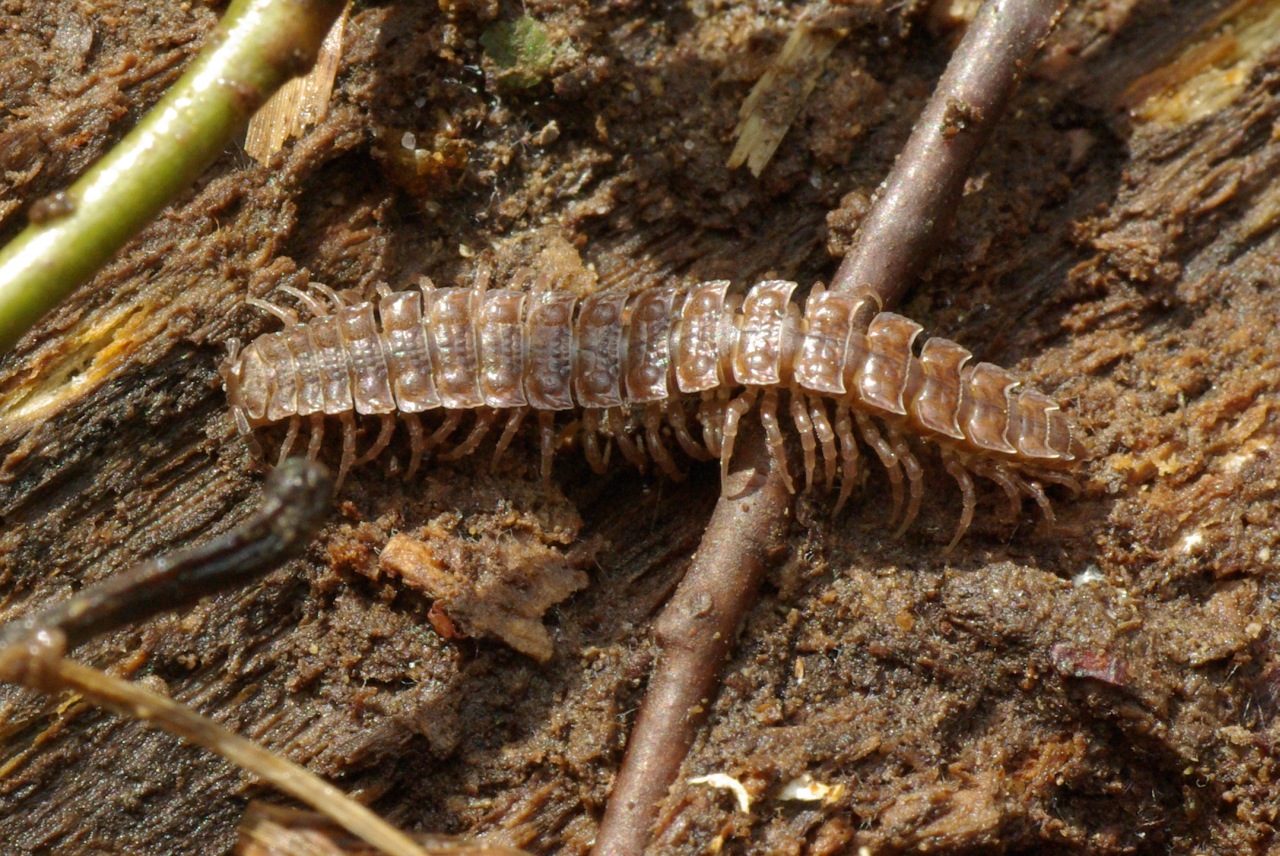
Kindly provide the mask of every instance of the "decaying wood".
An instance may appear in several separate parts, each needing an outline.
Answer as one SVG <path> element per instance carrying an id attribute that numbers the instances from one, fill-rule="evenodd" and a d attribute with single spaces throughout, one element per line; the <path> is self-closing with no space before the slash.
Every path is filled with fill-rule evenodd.
<path id="1" fill-rule="evenodd" d="M 932 848 L 1250 852 L 1272 836 L 1279 659 L 1273 645 L 1276 394 L 1275 198 L 1280 104 L 1275 45 L 1252 45 L 1238 91 L 1209 116 L 1144 122 L 1115 107 L 1128 85 L 1174 61 L 1198 35 L 1184 21 L 1207 4 L 1097 4 L 1069 12 L 958 205 L 956 227 L 906 309 L 930 329 L 1037 377 L 1092 423 L 1102 455 L 1090 471 L 1095 484 L 1047 539 L 984 518 L 957 555 L 940 556 L 961 499 L 944 491 L 928 498 L 914 538 L 887 543 L 880 508 L 835 526 L 821 505 L 800 506 L 785 565 L 770 573 L 699 738 L 663 808 L 658 853 L 702 853 L 714 844 L 760 853 Z M 544 262 L 578 270 L 583 290 L 673 277 L 813 280 L 829 274 L 865 199 L 886 172 L 951 49 L 921 6 L 876 3 L 831 55 L 805 107 L 759 179 L 724 169 L 737 108 L 795 21 L 754 6 L 591 11 L 527 4 L 556 48 L 543 80 L 514 91 L 478 41 L 502 9 L 451 2 L 445 12 L 406 3 L 354 13 L 328 117 L 260 168 L 236 151 L 4 362 L 0 384 L 0 621 L 45 606 L 144 557 L 224 531 L 250 511 L 260 477 L 226 417 L 214 370 L 227 342 L 272 328 L 242 300 L 313 279 L 367 296 L 379 280 L 400 288 L 425 272 L 444 284 L 486 259 L 507 270 Z M 437 465 L 410 485 L 377 468 L 356 469 L 332 520 L 308 555 L 254 587 L 86 645 L 85 660 L 148 683 L 357 793 L 404 828 L 474 835 L 537 852 L 584 853 L 593 838 L 651 658 L 649 623 L 686 566 L 718 491 L 713 467 L 676 486 L 567 468 L 544 495 L 531 446 L 495 476 L 480 461 Z M 197 750 L 78 703 L 1 691 L 0 836 L 29 850 L 228 851 L 249 798 L 267 796 Z M 9 234 L 32 200 L 55 189 L 146 107 L 213 17 L 204 8 L 122 6 L 116 17 L 85 19 L 92 51 L 59 24 L 65 6 L 37 3 L 0 56 L 0 144 Z M 443 639 L 428 621 L 431 601 L 372 572 L 388 539 L 452 511 L 463 539 L 474 524 L 499 537 L 505 508 L 551 550 L 592 535 L 604 539 L 587 587 L 546 614 L 555 653 L 545 666 L 492 641 Z M 780 803 L 781 788 L 801 775 L 843 790 L 832 803 Z M 748 815 L 726 791 L 686 782 L 711 773 L 731 774 L 752 796 Z M 392 142 L 438 167 L 409 177 L 386 152 Z"/>
<path id="2" fill-rule="evenodd" d="M 707 701 L 715 692 L 722 667 L 770 563 L 781 561 L 782 529 L 792 516 L 781 487 L 789 488 L 785 464 L 774 451 L 764 466 L 763 440 L 758 433 L 744 443 L 754 479 L 741 486 L 726 483 L 689 571 L 654 626 L 660 653 L 592 853 L 621 856 L 646 852 L 654 832 L 666 833 L 665 824 L 657 824 L 659 809 L 704 719 Z M 980 8 L 915 125 L 832 282 L 833 294 L 860 295 L 892 310 L 950 224 L 950 214 L 983 143 L 990 138 L 1028 62 L 1047 37 L 1063 8 L 1059 0 L 1042 0 L 1004 8 L 988 2 Z M 947 549 L 956 544 L 975 508 L 972 487 L 961 473 L 964 501 L 960 527 Z M 897 538 L 914 517 L 919 495 L 913 482 L 912 501 Z M 893 479 L 894 517 L 902 500 L 901 483 Z M 794 32 L 783 49 L 782 57 L 794 56 L 797 37 Z M 960 110 L 971 118 L 967 126 L 956 127 L 952 115 Z"/>
<path id="3" fill-rule="evenodd" d="M 314 814 L 260 803 L 253 803 L 248 808 L 241 828 L 237 851 L 240 856 L 379 856 L 378 852 L 331 823 Z M 451 836 L 419 835 L 417 839 L 425 853 L 435 856 L 524 856 L 524 852 L 513 848 L 488 845 Z"/>

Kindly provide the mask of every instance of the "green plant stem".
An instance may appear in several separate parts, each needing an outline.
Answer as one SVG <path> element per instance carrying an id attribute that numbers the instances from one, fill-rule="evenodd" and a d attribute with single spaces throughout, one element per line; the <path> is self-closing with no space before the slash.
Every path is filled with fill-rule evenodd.
<path id="1" fill-rule="evenodd" d="M 188 186 L 220 153 L 261 104 L 284 82 L 311 67 L 326 33 L 339 14 L 346 0 L 235 0 L 193 65 L 132 132 L 67 190 L 57 209 L 68 213 L 29 226 L 0 252 L 0 355 L 10 350 L 22 335 L 76 287 L 89 279 L 121 246 L 155 216 L 172 198 Z"/>

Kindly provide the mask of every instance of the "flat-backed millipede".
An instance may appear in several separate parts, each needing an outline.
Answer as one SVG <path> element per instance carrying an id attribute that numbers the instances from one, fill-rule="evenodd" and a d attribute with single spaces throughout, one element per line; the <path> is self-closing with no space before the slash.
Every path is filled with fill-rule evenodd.
<path id="1" fill-rule="evenodd" d="M 671 437 L 693 459 L 719 457 L 726 472 L 741 418 L 757 406 L 772 454 L 792 491 L 780 415 L 780 392 L 788 393 L 786 411 L 800 439 L 807 487 L 819 472 L 828 486 L 841 482 L 837 510 L 847 500 L 859 473 L 859 437 L 885 467 L 893 492 L 892 522 L 907 499 L 899 534 L 915 519 L 923 494 L 922 470 L 908 437 L 933 443 L 964 497 L 953 546 L 971 523 L 976 504 L 972 474 L 998 483 L 1016 511 L 1029 494 L 1052 522 L 1052 510 L 1041 481 L 1077 487 L 1072 472 L 1087 454 L 1079 433 L 1052 398 L 1021 386 L 1016 375 L 989 363 L 971 364 L 971 352 L 946 338 L 929 338 L 917 347 L 921 326 L 900 315 L 882 311 L 873 293 L 845 294 L 814 288 L 801 312 L 792 298 L 796 283 L 773 280 L 757 283 L 744 297 L 730 294 L 728 281 L 655 288 L 634 295 L 611 289 L 582 298 L 562 292 L 435 287 L 425 280 L 420 291 L 381 292 L 379 302 L 349 303 L 324 286 L 315 286 L 333 305 L 292 287 L 283 286 L 316 316 L 302 323 L 292 310 L 251 299 L 286 322 L 283 330 L 261 336 L 240 351 L 237 343 L 220 369 L 237 426 L 247 436 L 260 426 L 289 420 L 281 459 L 295 443 L 302 417 L 310 417 L 309 458 L 319 454 L 326 415 L 341 419 L 343 442 L 339 482 L 352 465 L 370 460 L 388 447 L 397 415 L 407 424 L 411 444 L 410 475 L 428 450 L 447 441 L 468 409 L 477 415 L 467 436 L 439 457 L 454 459 L 474 452 L 504 410 L 508 413 L 494 456 L 501 456 L 529 411 L 538 413 L 543 476 L 548 479 L 554 451 L 572 435 L 580 434 L 588 462 L 603 471 L 612 441 L 639 468 L 650 458 L 673 479 L 682 474 L 666 444 Z M 366 455 L 355 459 L 356 413 L 381 417 L 380 431 Z M 429 436 L 415 414 L 442 408 L 443 421 Z M 581 410 L 570 425 L 557 427 L 555 412 Z"/>

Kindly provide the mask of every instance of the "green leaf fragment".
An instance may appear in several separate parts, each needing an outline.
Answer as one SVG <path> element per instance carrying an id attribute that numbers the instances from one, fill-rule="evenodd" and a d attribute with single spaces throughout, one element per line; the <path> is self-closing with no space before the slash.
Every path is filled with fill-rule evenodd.
<path id="1" fill-rule="evenodd" d="M 555 50 L 550 41 L 546 27 L 531 16 L 525 15 L 512 21 L 495 23 L 481 35 L 479 40 L 487 55 L 498 68 L 497 80 L 501 86 L 510 89 L 529 89 L 541 83 L 548 75 L 555 57 Z"/>

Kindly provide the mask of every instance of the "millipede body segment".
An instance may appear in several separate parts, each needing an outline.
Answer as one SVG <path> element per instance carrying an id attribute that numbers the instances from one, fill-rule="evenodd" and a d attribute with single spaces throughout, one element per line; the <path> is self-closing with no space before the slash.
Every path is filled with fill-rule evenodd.
<path id="1" fill-rule="evenodd" d="M 790 486 L 782 424 L 788 418 L 800 440 L 807 486 L 818 479 L 841 486 L 837 507 L 843 505 L 858 478 L 861 448 L 872 452 L 889 474 L 896 516 L 907 502 L 899 533 L 913 521 L 924 494 L 916 448 L 933 444 L 963 493 L 964 507 L 953 545 L 968 527 L 976 507 L 973 474 L 997 482 L 1016 509 L 1027 494 L 1053 519 L 1042 482 L 1077 486 L 1072 472 L 1086 455 L 1080 433 L 1054 401 L 996 365 L 974 362 L 969 350 L 936 336 L 919 343 L 920 324 L 885 311 L 871 292 L 846 294 L 815 287 L 800 311 L 791 281 L 761 281 L 742 296 L 730 294 L 728 281 L 655 288 L 633 295 L 611 289 L 582 298 L 560 292 L 434 287 L 426 280 L 419 291 L 382 292 L 377 302 L 349 303 L 320 285 L 316 296 L 283 286 L 315 315 L 304 323 L 288 308 L 251 300 L 282 318 L 286 326 L 233 351 L 221 368 L 234 418 L 244 435 L 267 424 L 289 421 L 282 457 L 291 451 L 304 416 L 310 421 L 309 457 L 318 455 L 327 416 L 341 420 L 343 444 L 340 474 L 385 450 L 399 416 L 407 425 L 411 449 L 410 474 L 426 452 L 449 441 L 468 410 L 475 414 L 468 434 L 439 457 L 450 459 L 473 453 L 503 413 L 507 416 L 494 458 L 503 453 L 526 415 L 537 414 L 544 477 L 549 477 L 554 450 L 577 433 L 592 468 L 603 471 L 612 444 L 641 469 L 651 459 L 672 478 L 682 474 L 667 445 L 672 439 L 692 458 L 719 457 L 726 471 L 741 418 L 757 409 L 774 459 Z M 381 417 L 379 434 L 363 457 L 355 456 L 356 414 Z M 416 414 L 440 409 L 444 417 L 429 435 Z M 556 411 L 576 411 L 568 425 L 558 427 Z"/>

